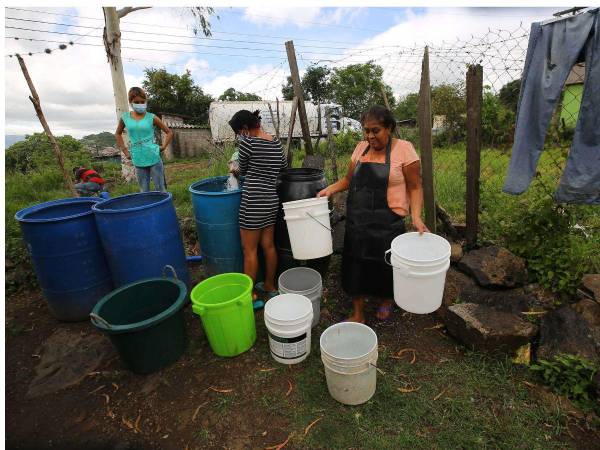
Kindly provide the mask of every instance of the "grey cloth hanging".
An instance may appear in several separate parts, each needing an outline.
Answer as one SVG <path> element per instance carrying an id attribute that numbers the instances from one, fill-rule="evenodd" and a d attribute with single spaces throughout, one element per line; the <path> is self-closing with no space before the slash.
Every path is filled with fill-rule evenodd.
<path id="1" fill-rule="evenodd" d="M 600 20 L 599 7 L 574 16 L 545 24 L 537 23 L 532 24 L 520 91 L 515 137 L 510 164 L 503 189 L 506 193 L 519 194 L 527 189 L 535 173 L 550 121 L 559 99 L 565 82 L 571 69 L 583 53 L 586 67 L 582 100 L 571 149 L 555 198 L 558 202 L 600 204 Z"/>

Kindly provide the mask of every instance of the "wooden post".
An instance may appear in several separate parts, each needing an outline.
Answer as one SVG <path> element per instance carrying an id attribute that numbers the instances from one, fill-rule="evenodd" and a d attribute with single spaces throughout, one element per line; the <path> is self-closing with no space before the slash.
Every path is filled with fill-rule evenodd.
<path id="1" fill-rule="evenodd" d="M 270 114 L 271 119 L 275 130 L 276 138 L 278 139 L 280 138 L 279 131 L 279 127 L 278 123 L 275 122 L 275 120 L 271 105 L 268 102 L 268 107 Z"/>
<path id="2" fill-rule="evenodd" d="M 419 94 L 418 113 L 418 121 L 421 155 L 422 181 L 424 198 L 425 224 L 432 233 L 436 233 L 436 214 L 433 175 L 432 134 L 431 111 L 431 91 L 429 69 L 429 61 L 428 48 L 426 45 L 422 63 L 421 81 Z"/>
<path id="3" fill-rule="evenodd" d="M 338 182 L 338 176 L 337 163 L 335 149 L 332 138 L 333 137 L 331 119 L 331 107 L 326 112 L 326 117 L 327 135 L 329 152 L 331 157 L 332 170 L 334 182 Z"/>
<path id="4" fill-rule="evenodd" d="M 62 172 L 66 188 L 69 190 L 74 197 L 78 196 L 73 184 L 73 182 L 70 176 L 64 166 L 64 161 L 60 149 L 56 140 L 51 131 L 43 113 L 37 92 L 30 77 L 24 61 L 20 55 L 16 55 L 21 68 L 32 95 L 29 98 L 33 105 L 39 120 L 47 136 L 51 143 L 57 159 L 60 168 Z"/>
<path id="5" fill-rule="evenodd" d="M 321 138 L 322 132 L 321 119 L 322 121 L 321 112 L 321 105 L 319 101 L 317 104 L 317 118 L 318 122 L 317 129 L 317 139 L 315 145 L 315 151 L 319 152 L 318 151 L 319 145 Z"/>
<path id="6" fill-rule="evenodd" d="M 481 116 L 483 81 L 483 69 L 481 65 L 469 65 L 467 73 L 466 80 L 467 126 L 466 191 L 466 238 L 468 247 L 472 247 L 477 243 L 478 227 L 479 197 L 480 166 L 481 144 L 481 129 L 482 125 Z"/>
<path id="7" fill-rule="evenodd" d="M 288 131 L 288 137 L 286 153 L 287 153 L 288 164 L 288 168 L 292 167 L 293 158 L 291 150 L 291 145 L 294 127 L 295 123 L 296 113 L 298 105 L 298 100 L 295 96 L 292 103 L 292 108 L 289 126 Z"/>
<path id="8" fill-rule="evenodd" d="M 305 144 L 306 155 L 312 155 L 313 153 L 309 126 L 304 101 L 302 88 L 297 64 L 293 41 L 288 41 L 285 43 L 291 74 L 294 94 L 298 102 L 298 112 L 302 130 L 303 137 Z"/>
<path id="9" fill-rule="evenodd" d="M 276 105 L 277 123 L 277 132 L 279 135 L 280 131 L 280 115 L 279 100 L 277 96 L 276 101 Z"/>

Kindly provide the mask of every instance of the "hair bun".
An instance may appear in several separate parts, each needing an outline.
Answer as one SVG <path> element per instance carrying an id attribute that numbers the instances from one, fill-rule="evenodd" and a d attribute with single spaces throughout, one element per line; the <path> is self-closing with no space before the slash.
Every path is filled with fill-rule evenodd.
<path id="1" fill-rule="evenodd" d="M 260 110 L 255 110 L 252 114 L 257 117 L 260 117 Z"/>

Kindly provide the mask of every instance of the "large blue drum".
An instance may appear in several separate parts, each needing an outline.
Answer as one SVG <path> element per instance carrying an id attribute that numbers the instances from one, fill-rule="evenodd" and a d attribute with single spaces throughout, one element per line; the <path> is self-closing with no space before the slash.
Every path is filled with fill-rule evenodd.
<path id="1" fill-rule="evenodd" d="M 40 285 L 53 315 L 59 320 L 68 321 L 85 320 L 96 303 L 113 288 L 110 272 L 106 261 L 91 207 L 102 201 L 98 198 L 67 198 L 48 202 L 32 206 L 19 211 L 15 216 L 18 221 Z"/>

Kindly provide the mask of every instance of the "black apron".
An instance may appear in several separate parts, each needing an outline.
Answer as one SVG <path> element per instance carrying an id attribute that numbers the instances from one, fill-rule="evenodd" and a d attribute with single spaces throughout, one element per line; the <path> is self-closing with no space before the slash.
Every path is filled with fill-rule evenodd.
<path id="1" fill-rule="evenodd" d="M 359 160 L 355 167 L 351 181 L 347 201 L 346 223 L 342 264 L 342 285 L 345 292 L 350 296 L 369 295 L 388 298 L 393 297 L 393 275 L 392 268 L 384 262 L 384 253 L 390 248 L 392 239 L 405 232 L 404 218 L 393 212 L 388 206 L 387 195 L 389 180 L 392 136 L 390 136 L 386 149 L 385 163 L 363 163 Z M 369 145 L 361 156 L 365 156 L 369 150 Z"/>

